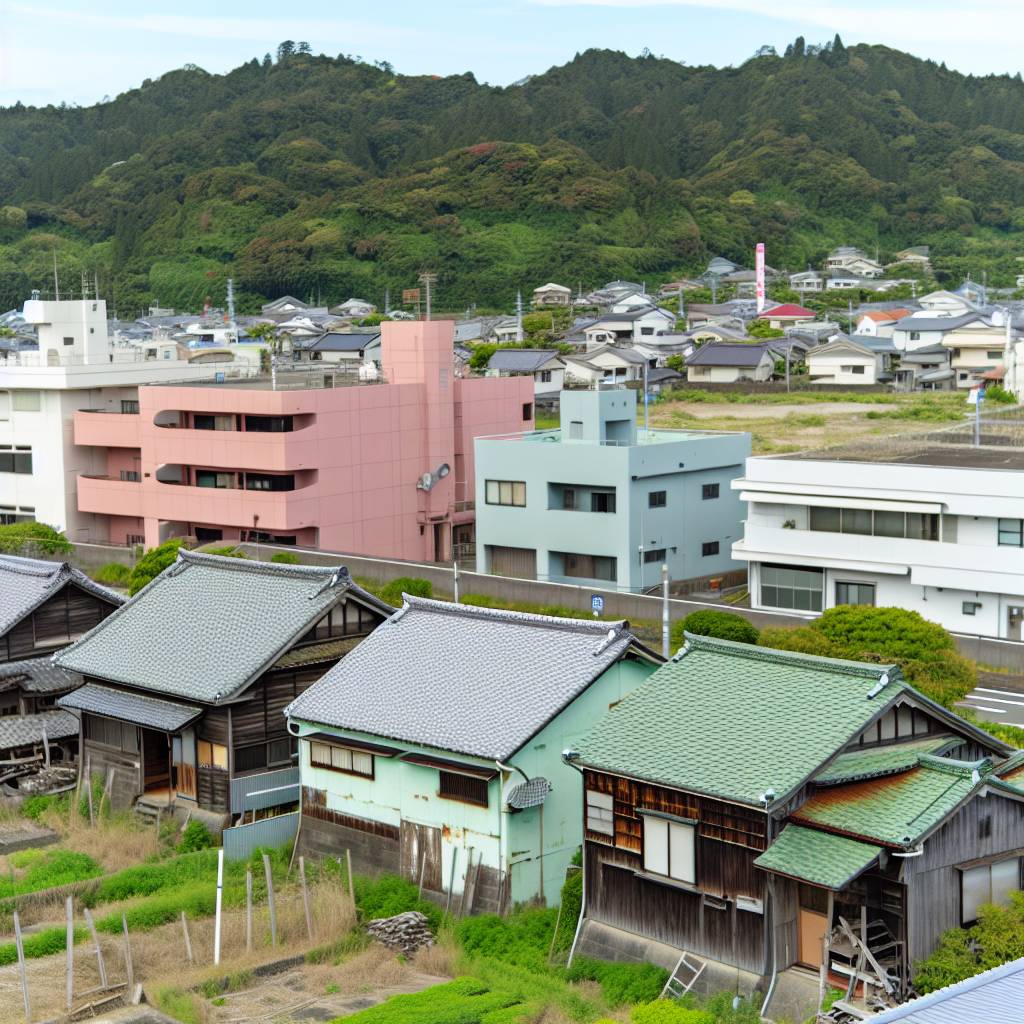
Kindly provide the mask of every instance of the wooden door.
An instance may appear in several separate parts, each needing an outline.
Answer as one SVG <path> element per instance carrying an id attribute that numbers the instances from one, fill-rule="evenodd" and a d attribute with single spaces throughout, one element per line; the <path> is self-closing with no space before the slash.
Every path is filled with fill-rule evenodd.
<path id="1" fill-rule="evenodd" d="M 803 965 L 817 970 L 821 968 L 823 951 L 823 941 L 828 925 L 828 919 L 826 915 L 800 907 L 798 914 L 798 962 Z"/>
<path id="2" fill-rule="evenodd" d="M 170 756 L 169 735 L 163 732 L 142 728 L 143 756 L 143 791 L 170 789 Z"/>
<path id="3" fill-rule="evenodd" d="M 418 885 L 422 874 L 424 888 L 438 893 L 442 891 L 442 878 L 441 829 L 414 823 L 403 820 L 400 827 L 401 869 L 402 875 Z"/>

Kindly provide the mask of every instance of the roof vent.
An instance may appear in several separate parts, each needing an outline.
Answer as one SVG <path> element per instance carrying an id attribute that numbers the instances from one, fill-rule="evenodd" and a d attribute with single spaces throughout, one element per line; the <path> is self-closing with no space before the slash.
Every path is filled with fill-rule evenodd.
<path id="1" fill-rule="evenodd" d="M 617 631 L 614 629 L 609 629 L 605 637 L 594 651 L 594 655 L 597 656 L 603 653 L 614 641 L 617 635 Z"/>
<path id="2" fill-rule="evenodd" d="M 882 675 L 876 684 L 867 694 L 867 699 L 872 699 L 875 697 L 889 684 L 890 680 L 888 673 L 883 673 Z"/>
<path id="3" fill-rule="evenodd" d="M 690 650 L 692 645 L 688 637 L 679 651 L 671 658 L 672 662 L 679 662 Z"/>

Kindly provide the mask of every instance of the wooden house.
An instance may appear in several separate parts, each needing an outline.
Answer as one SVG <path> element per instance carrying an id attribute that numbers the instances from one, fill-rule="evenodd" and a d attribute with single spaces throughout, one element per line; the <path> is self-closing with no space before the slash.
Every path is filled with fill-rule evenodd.
<path id="1" fill-rule="evenodd" d="M 893 666 L 843 661 L 689 636 L 680 653 L 610 711 L 566 756 L 583 774 L 585 910 L 578 950 L 655 957 L 672 966 L 680 950 L 703 962 L 705 978 L 763 992 L 764 1014 L 794 1013 L 771 1002 L 774 994 L 806 984 L 800 1019 L 813 1011 L 825 980 L 897 1002 L 910 989 L 913 963 L 931 953 L 944 930 L 973 922 L 979 906 L 1020 888 L 1024 837 L 1024 756 L 913 690 Z"/>
<path id="2" fill-rule="evenodd" d="M 22 774 L 31 764 L 45 757 L 47 745 L 54 760 L 72 760 L 77 750 L 78 724 L 75 716 L 55 707 L 56 698 L 81 684 L 80 676 L 54 668 L 49 662 L 52 654 L 96 625 L 122 603 L 123 597 L 97 584 L 67 563 L 0 555 L 0 763 L 0 781 Z"/>
<path id="3" fill-rule="evenodd" d="M 425 893 L 463 911 L 497 911 L 519 902 L 557 903 L 566 870 L 581 842 L 577 774 L 561 762 L 561 751 L 625 694 L 641 684 L 662 660 L 637 642 L 625 622 L 562 619 L 406 597 L 404 607 L 286 710 L 292 730 L 299 736 L 303 810 L 297 848 L 306 855 L 336 857 L 349 850 L 358 870 L 397 872 L 419 884 Z"/>
<path id="4" fill-rule="evenodd" d="M 57 702 L 81 713 L 82 772 L 109 781 L 113 807 L 125 807 L 139 799 L 152 806 L 182 805 L 223 815 L 240 813 L 248 791 L 263 792 L 262 807 L 296 801 L 295 739 L 287 732 L 284 708 L 384 620 L 393 609 L 353 583 L 345 569 L 268 563 L 181 551 L 177 561 L 112 615 L 56 657 L 57 666 L 81 674 L 85 685 Z"/>

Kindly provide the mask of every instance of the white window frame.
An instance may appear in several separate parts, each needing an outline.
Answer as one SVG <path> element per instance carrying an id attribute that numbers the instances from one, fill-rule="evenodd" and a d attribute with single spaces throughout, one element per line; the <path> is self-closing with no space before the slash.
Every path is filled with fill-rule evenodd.
<path id="1" fill-rule="evenodd" d="M 697 877 L 696 854 L 697 833 L 696 822 L 648 813 L 640 810 L 643 827 L 643 863 L 645 872 L 689 885 L 695 885 Z"/>
<path id="2" fill-rule="evenodd" d="M 613 798 L 611 794 L 602 793 L 596 790 L 587 789 L 585 795 L 586 819 L 586 830 L 608 836 L 610 838 L 614 836 Z"/>

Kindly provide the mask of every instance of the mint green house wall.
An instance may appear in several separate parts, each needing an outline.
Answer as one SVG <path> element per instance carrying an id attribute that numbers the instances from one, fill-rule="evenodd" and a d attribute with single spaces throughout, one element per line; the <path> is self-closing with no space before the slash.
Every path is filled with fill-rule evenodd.
<path id="1" fill-rule="evenodd" d="M 369 779 L 311 767 L 308 741 L 298 744 L 301 785 L 324 791 L 329 809 L 348 816 L 399 827 L 402 820 L 441 829 L 442 885 L 447 892 L 454 862 L 454 894 L 462 894 L 471 847 L 474 865 L 481 856 L 483 866 L 510 873 L 512 902 L 525 902 L 541 898 L 549 905 L 557 904 L 565 871 L 582 839 L 582 791 L 580 773 L 562 762 L 561 752 L 589 729 L 620 699 L 655 671 L 655 664 L 632 659 L 616 662 L 509 760 L 505 768 L 521 768 L 529 777 L 544 776 L 553 786 L 543 808 L 543 849 L 541 845 L 541 809 L 512 812 L 505 808 L 505 795 L 524 779 L 517 771 L 503 771 L 490 782 L 487 808 L 438 797 L 438 769 L 411 764 L 396 757 L 375 756 L 375 778 Z M 293 719 L 290 726 L 300 738 L 314 733 L 366 740 L 473 765 L 495 769 L 495 762 Z"/>

